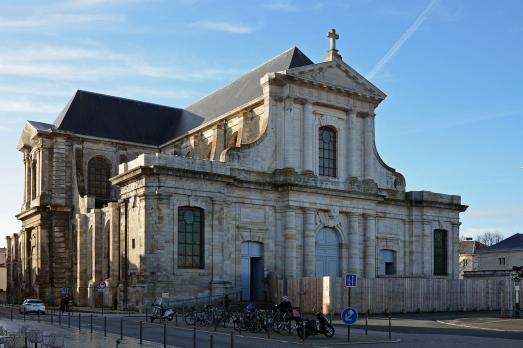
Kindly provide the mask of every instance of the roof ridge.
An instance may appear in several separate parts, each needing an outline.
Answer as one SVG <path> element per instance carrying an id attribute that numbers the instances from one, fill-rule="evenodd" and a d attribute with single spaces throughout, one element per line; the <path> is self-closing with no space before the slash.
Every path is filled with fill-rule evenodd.
<path id="1" fill-rule="evenodd" d="M 301 50 L 297 46 L 293 46 L 284 51 L 270 59 L 266 61 L 252 69 L 244 73 L 240 76 L 223 86 L 209 93 L 193 102 L 185 107 L 186 109 L 198 103 L 204 99 L 226 88 L 237 81 L 241 79 L 247 75 L 252 73 L 273 61 L 287 53 L 292 50 L 297 50 L 305 56 Z M 292 62 L 293 54 L 289 63 Z"/>

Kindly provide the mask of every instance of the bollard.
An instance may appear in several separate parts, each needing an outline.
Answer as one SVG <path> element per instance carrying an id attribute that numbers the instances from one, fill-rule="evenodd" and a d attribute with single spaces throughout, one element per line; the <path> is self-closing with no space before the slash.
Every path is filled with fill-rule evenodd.
<path id="1" fill-rule="evenodd" d="M 148 320 L 148 311 L 146 306 L 145 311 L 145 322 L 149 321 Z"/>
<path id="2" fill-rule="evenodd" d="M 178 324 L 178 314 L 176 311 L 175 318 L 175 325 L 177 328 Z"/>
<path id="3" fill-rule="evenodd" d="M 81 331 L 81 314 L 79 311 L 78 316 L 78 331 Z"/>
<path id="4" fill-rule="evenodd" d="M 59 315 L 59 325 L 61 328 L 61 323 L 62 313 L 60 310 Z"/>
<path id="5" fill-rule="evenodd" d="M 305 344 L 306 332 L 306 323 L 304 319 L 302 319 L 302 335 L 303 335 L 302 339 L 302 343 Z"/>
<path id="6" fill-rule="evenodd" d="M 141 320 L 140 322 L 140 328 L 139 326 L 140 330 L 139 335 L 140 345 L 142 345 L 143 341 L 143 325 Z"/>
<path id="7" fill-rule="evenodd" d="M 388 333 L 389 337 L 389 341 L 391 341 L 391 317 L 389 312 L 389 318 L 388 316 L 389 324 L 389 331 Z"/>
<path id="8" fill-rule="evenodd" d="M 232 330 L 230 333 L 230 348 L 234 348 L 234 333 Z"/>
<path id="9" fill-rule="evenodd" d="M 267 338 L 270 339 L 270 333 L 271 329 L 269 324 L 269 320 L 267 317 L 266 322 Z"/>
<path id="10" fill-rule="evenodd" d="M 93 315 L 91 312 L 90 317 L 90 332 L 92 335 L 93 331 Z"/>
<path id="11" fill-rule="evenodd" d="M 167 338 L 166 332 L 166 328 L 167 326 L 165 322 L 164 321 L 163 334 L 163 338 L 164 348 L 168 347 L 167 346 L 167 342 L 166 338 Z"/>
<path id="12" fill-rule="evenodd" d="M 367 312 L 365 320 L 365 335 L 368 335 L 368 312 Z"/>
<path id="13" fill-rule="evenodd" d="M 210 335 L 210 348 L 213 348 L 213 335 Z"/>
<path id="14" fill-rule="evenodd" d="M 196 348 L 196 329 L 194 326 L 193 331 L 193 348 Z"/>
<path id="15" fill-rule="evenodd" d="M 107 317 L 104 316 L 104 337 L 108 336 L 107 335 Z"/>
<path id="16" fill-rule="evenodd" d="M 124 340 L 123 339 L 123 318 L 120 318 L 120 339 Z"/>

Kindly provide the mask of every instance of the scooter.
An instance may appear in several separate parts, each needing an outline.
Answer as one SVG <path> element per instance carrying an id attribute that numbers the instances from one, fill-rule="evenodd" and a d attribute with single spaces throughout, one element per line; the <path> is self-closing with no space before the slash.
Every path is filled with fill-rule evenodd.
<path id="1" fill-rule="evenodd" d="M 173 309 L 171 308 L 163 307 L 162 304 L 162 299 L 161 298 L 157 299 L 156 299 L 152 306 L 153 308 L 151 316 L 151 323 L 155 321 L 156 319 L 163 320 L 167 319 L 168 321 L 172 321 L 174 317 L 175 313 Z"/>
<path id="2" fill-rule="evenodd" d="M 296 322 L 297 326 L 296 328 L 299 337 L 303 339 L 303 335 L 305 332 L 305 337 L 322 334 L 329 338 L 334 336 L 335 330 L 333 326 L 329 322 L 325 316 L 321 312 L 317 312 L 316 316 L 318 320 L 310 319 L 302 319 Z"/>

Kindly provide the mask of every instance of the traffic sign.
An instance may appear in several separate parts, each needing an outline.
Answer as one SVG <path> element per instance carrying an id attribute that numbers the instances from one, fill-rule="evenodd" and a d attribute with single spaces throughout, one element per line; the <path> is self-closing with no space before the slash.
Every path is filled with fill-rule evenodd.
<path id="1" fill-rule="evenodd" d="M 67 295 L 68 293 L 68 288 L 65 288 L 65 287 L 61 289 L 61 294 L 63 295 Z"/>
<path id="2" fill-rule="evenodd" d="M 104 281 L 100 281 L 98 285 L 98 289 L 97 287 L 98 292 L 104 292 L 106 289 L 106 283 Z"/>
<path id="3" fill-rule="evenodd" d="M 356 309 L 355 308 L 347 307 L 341 314 L 341 320 L 347 325 L 352 325 L 357 321 L 358 317 L 358 313 Z"/>
<path id="4" fill-rule="evenodd" d="M 345 286 L 348 287 L 357 287 L 357 276 L 358 275 L 354 274 L 347 273 L 345 279 Z"/>

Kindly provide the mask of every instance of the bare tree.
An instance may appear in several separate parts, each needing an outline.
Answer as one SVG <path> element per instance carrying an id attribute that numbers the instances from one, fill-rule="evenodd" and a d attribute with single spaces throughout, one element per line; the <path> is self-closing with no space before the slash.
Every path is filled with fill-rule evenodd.
<path id="1" fill-rule="evenodd" d="M 476 237 L 476 240 L 488 246 L 490 246 L 498 243 L 504 239 L 504 236 L 499 232 L 484 232 Z"/>

